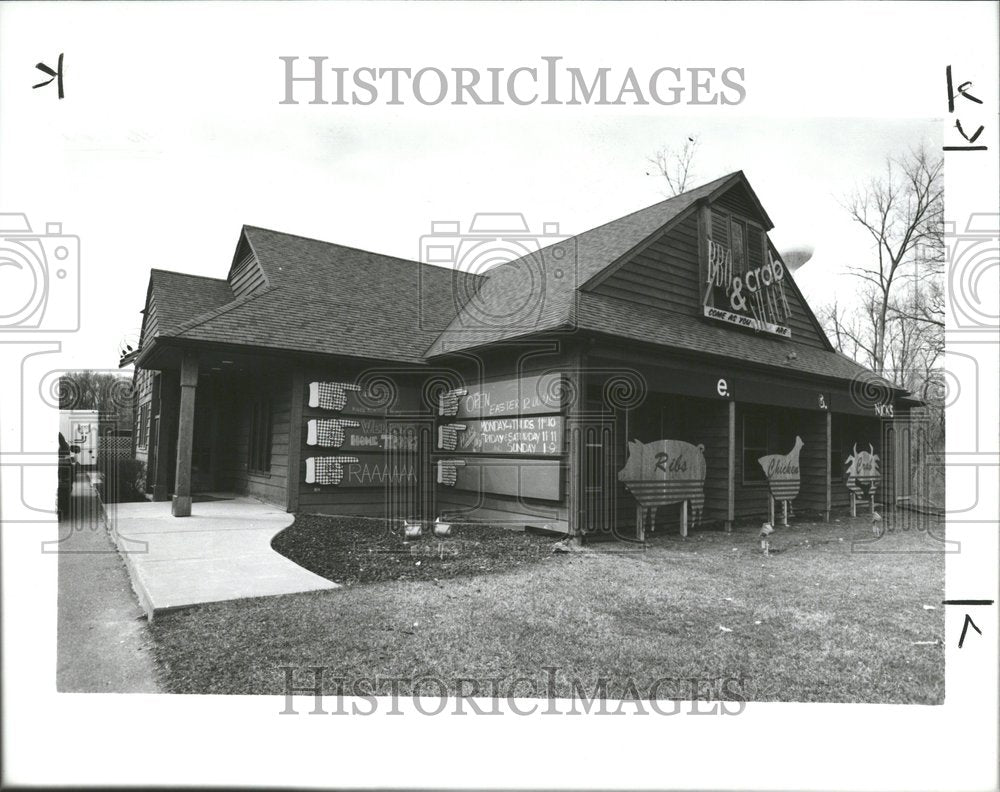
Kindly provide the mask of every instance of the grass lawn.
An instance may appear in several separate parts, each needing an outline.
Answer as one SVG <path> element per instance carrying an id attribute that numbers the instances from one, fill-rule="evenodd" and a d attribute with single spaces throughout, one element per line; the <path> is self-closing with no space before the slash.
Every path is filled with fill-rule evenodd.
<path id="1" fill-rule="evenodd" d="M 725 533 L 694 530 L 689 538 L 653 534 L 645 550 L 605 544 L 566 554 L 551 554 L 552 539 L 519 534 L 496 537 L 483 527 L 479 545 L 472 528 L 457 532 L 452 541 L 462 549 L 450 556 L 432 550 L 439 542 L 427 536 L 418 549 L 402 548 L 399 539 L 374 540 L 348 518 L 300 518 L 289 530 L 314 567 L 353 585 L 330 591 L 213 604 L 162 615 L 151 626 L 165 689 L 180 693 L 283 694 L 285 666 L 326 666 L 330 676 L 349 679 L 435 677 L 456 691 L 459 678 L 483 680 L 481 695 L 490 695 L 485 680 L 539 679 L 538 695 L 545 695 L 546 667 L 554 666 L 557 693 L 569 696 L 574 678 L 591 690 L 602 676 L 608 681 L 608 696 L 623 695 L 633 684 L 641 696 L 658 678 L 743 678 L 737 692 L 750 700 L 942 704 L 944 696 L 944 557 L 941 544 L 922 530 L 898 530 L 863 546 L 851 541 L 873 539 L 867 517 L 827 524 L 804 523 L 774 532 L 771 557 L 761 557 L 755 527 Z M 514 552 L 507 563 L 499 552 L 506 540 Z M 324 561 L 319 535 L 326 536 L 331 550 Z M 344 527 L 339 544 L 329 536 Z"/>

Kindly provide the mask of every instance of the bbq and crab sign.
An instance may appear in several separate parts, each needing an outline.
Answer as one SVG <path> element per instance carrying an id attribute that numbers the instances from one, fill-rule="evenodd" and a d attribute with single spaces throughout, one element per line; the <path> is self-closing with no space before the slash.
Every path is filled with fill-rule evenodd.
<path id="1" fill-rule="evenodd" d="M 791 315 L 791 310 L 786 296 L 784 283 L 786 271 L 782 262 L 767 252 L 767 263 L 752 269 L 743 265 L 743 257 L 734 258 L 729 248 L 709 238 L 707 242 L 708 265 L 704 307 L 704 317 L 787 338 L 791 338 L 791 331 L 785 324 Z M 715 289 L 724 289 L 728 306 L 716 306 L 711 304 Z"/>

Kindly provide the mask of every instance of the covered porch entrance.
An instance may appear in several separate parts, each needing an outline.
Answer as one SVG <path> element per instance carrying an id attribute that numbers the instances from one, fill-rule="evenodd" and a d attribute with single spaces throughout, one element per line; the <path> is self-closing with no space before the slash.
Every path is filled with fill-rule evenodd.
<path id="1" fill-rule="evenodd" d="M 221 496 L 250 495 L 278 506 L 286 507 L 287 443 L 290 375 L 272 360 L 211 351 L 175 351 L 176 356 L 154 374 L 150 406 L 150 431 L 147 470 L 147 489 L 155 502 L 171 501 L 173 516 L 190 516 L 192 501 L 218 500 Z M 176 367 L 165 367 L 171 361 Z"/>

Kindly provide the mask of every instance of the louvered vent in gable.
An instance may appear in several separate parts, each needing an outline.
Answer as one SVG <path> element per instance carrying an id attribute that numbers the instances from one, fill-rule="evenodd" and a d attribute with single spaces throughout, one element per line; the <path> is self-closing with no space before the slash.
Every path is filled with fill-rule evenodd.
<path id="1" fill-rule="evenodd" d="M 729 221 L 728 214 L 712 209 L 711 238 L 717 243 L 727 247 L 729 246 Z"/>
<path id="2" fill-rule="evenodd" d="M 758 222 L 762 221 L 747 190 L 741 185 L 736 185 L 717 198 L 715 203 L 719 208 L 746 218 L 751 218 Z"/>
<path id="3" fill-rule="evenodd" d="M 233 292 L 237 298 L 253 293 L 267 286 L 265 275 L 257 259 L 249 245 L 243 240 L 239 246 L 228 279 Z"/>
<path id="4" fill-rule="evenodd" d="M 752 225 L 748 225 L 748 250 L 749 268 L 754 269 L 760 267 L 763 263 L 763 232 L 759 227 Z"/>

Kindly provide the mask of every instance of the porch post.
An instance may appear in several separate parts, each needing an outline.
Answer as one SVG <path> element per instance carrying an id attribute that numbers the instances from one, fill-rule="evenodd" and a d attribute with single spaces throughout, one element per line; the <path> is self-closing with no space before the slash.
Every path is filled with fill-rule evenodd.
<path id="1" fill-rule="evenodd" d="M 584 446 L 586 442 L 586 429 L 581 418 L 585 410 L 585 401 L 586 397 L 584 381 L 586 361 L 586 353 L 582 351 L 577 354 L 575 362 L 566 375 L 571 381 L 571 386 L 562 390 L 575 398 L 567 407 L 567 425 L 569 429 L 567 447 L 569 470 L 568 509 L 567 518 L 569 535 L 575 537 L 578 544 L 586 543 L 585 527 L 588 523 L 586 516 L 582 514 L 584 503 L 583 493 L 585 469 Z"/>
<path id="2" fill-rule="evenodd" d="M 831 517 L 832 497 L 832 487 L 831 483 L 832 477 L 831 461 L 832 429 L 832 415 L 828 409 L 825 416 L 826 420 L 826 489 L 825 512 L 825 522 L 829 522 Z"/>
<path id="3" fill-rule="evenodd" d="M 730 399 L 728 405 L 728 461 L 727 480 L 728 484 L 727 503 L 727 518 L 725 524 L 725 530 L 730 533 L 733 529 L 735 505 L 735 430 L 736 420 L 735 416 L 736 408 L 734 399 Z"/>
<path id="4" fill-rule="evenodd" d="M 303 418 L 305 396 L 304 387 L 304 376 L 302 370 L 296 365 L 292 372 L 290 388 L 291 392 L 289 428 L 288 467 L 286 483 L 286 512 L 295 513 L 299 507 L 301 453 L 304 424 Z M 432 474 L 430 470 L 421 470 L 420 486 L 423 486 L 424 477 Z M 418 456 L 423 450 L 422 446 L 418 451 Z"/>
<path id="5" fill-rule="evenodd" d="M 186 351 L 183 356 L 180 378 L 180 400 L 175 484 L 175 492 L 172 503 L 172 514 L 176 517 L 185 517 L 191 515 L 191 475 L 196 388 L 198 380 L 198 358 L 196 353 Z"/>
<path id="6" fill-rule="evenodd" d="M 158 375 L 158 407 L 157 436 L 155 440 L 155 480 L 153 484 L 153 502 L 163 502 L 169 500 L 169 488 L 170 468 L 174 461 L 171 457 L 171 448 L 170 437 L 175 431 L 175 421 L 177 412 L 178 382 L 173 372 L 163 371 Z"/>

